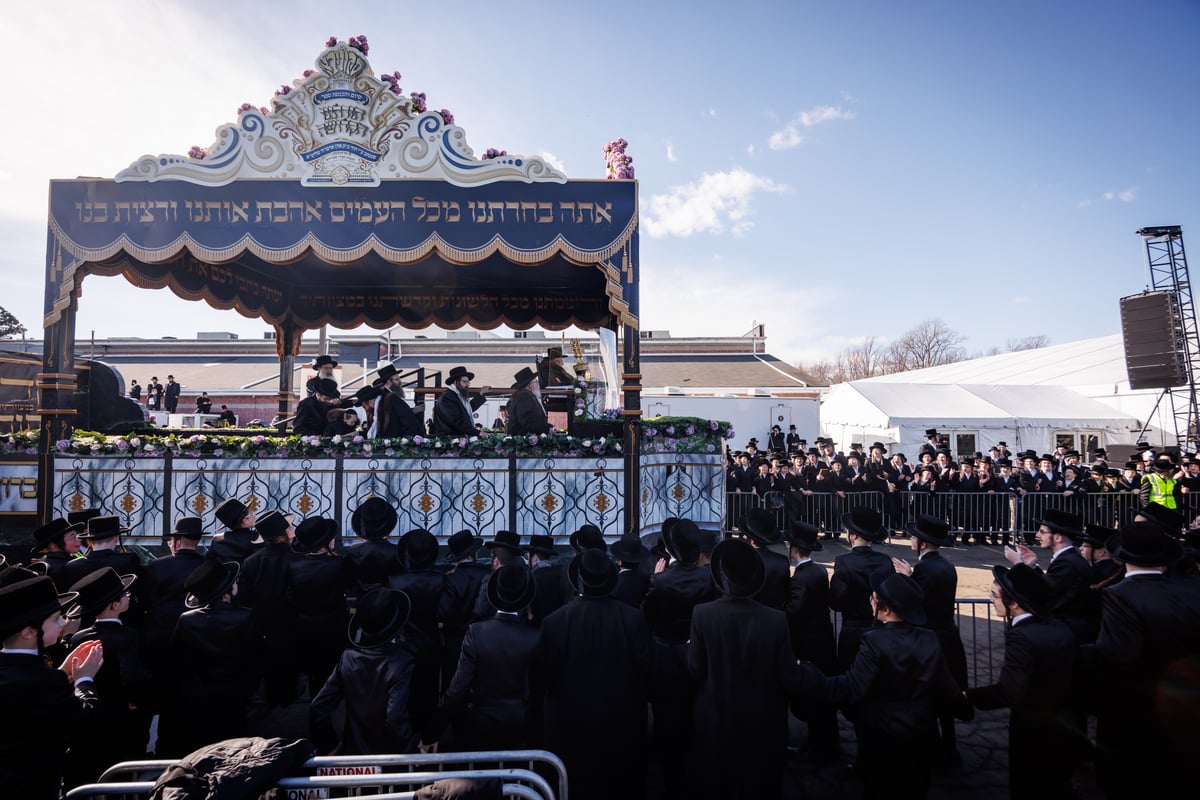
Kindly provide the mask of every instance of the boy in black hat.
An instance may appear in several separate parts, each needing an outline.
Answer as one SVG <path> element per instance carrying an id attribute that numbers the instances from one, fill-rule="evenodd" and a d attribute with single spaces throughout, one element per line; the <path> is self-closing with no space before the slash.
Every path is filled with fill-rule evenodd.
<path id="1" fill-rule="evenodd" d="M 25 800 L 58 800 L 68 743 L 82 718 L 97 712 L 99 701 L 93 681 L 103 662 L 103 646 L 97 644 L 68 658 L 57 670 L 44 661 L 44 649 L 58 641 L 66 621 L 61 612 L 75 600 L 75 594 L 58 594 L 50 577 L 36 577 L 0 587 L 0 706 L 4 711 L 4 724 L 0 724 L 0 780 L 5 796 Z"/>
<path id="2" fill-rule="evenodd" d="M 79 532 L 86 528 L 86 520 L 72 523 L 62 518 L 55 518 L 49 523 L 35 530 L 33 534 L 34 544 L 31 550 L 31 556 L 42 556 L 38 560 L 46 565 L 46 575 L 57 582 L 68 562 L 79 553 L 80 547 Z"/>
<path id="3" fill-rule="evenodd" d="M 398 515 L 394 506 L 382 497 L 373 496 L 366 499 L 353 510 L 351 517 L 351 529 L 362 541 L 345 548 L 346 567 L 354 587 L 355 597 L 360 596 L 371 589 L 386 585 L 388 577 L 400 569 L 396 545 L 389 540 L 397 525 Z"/>
<path id="4" fill-rule="evenodd" d="M 255 511 L 237 498 L 226 498 L 214 511 L 216 517 L 228 530 L 213 537 L 212 543 L 209 549 L 209 555 L 219 561 L 234 561 L 240 564 L 264 542 L 255 528 L 256 522 Z"/>
<path id="5" fill-rule="evenodd" d="M 84 556 L 68 561 L 61 571 L 61 582 L 66 585 L 72 585 L 90 573 L 108 566 L 119 574 L 140 575 L 142 570 L 139 557 L 120 548 L 120 534 L 129 531 L 129 527 L 121 526 L 118 516 L 96 516 L 88 520 L 87 527 L 78 533 L 78 537 L 90 547 Z"/>
<path id="6" fill-rule="evenodd" d="M 149 666 L 156 679 L 169 680 L 164 672 L 163 663 L 171 637 L 178 619 L 187 609 L 184 602 L 187 593 L 184 587 L 186 580 L 205 559 L 198 549 L 199 543 L 205 534 L 201 517 L 182 517 L 177 520 L 168 540 L 170 553 L 150 562 L 138 583 L 140 596 L 147 608 L 145 630 L 146 650 Z"/>
<path id="7" fill-rule="evenodd" d="M 448 686 L 457 668 L 463 638 L 469 625 L 473 620 L 474 605 L 483 584 L 490 572 L 490 567 L 478 560 L 478 552 L 484 543 L 482 537 L 475 536 L 472 531 L 465 529 L 453 533 L 448 539 L 446 560 L 454 565 L 445 575 L 445 590 L 439 602 L 438 617 L 442 620 L 444 644 L 441 670 L 443 686 Z"/>
<path id="8" fill-rule="evenodd" d="M 336 667 L 312 702 L 310 716 L 312 738 L 318 752 L 324 754 L 336 751 L 341 755 L 416 753 L 418 740 L 411 724 L 408 711 L 414 662 L 411 651 L 401 643 L 411 609 L 409 598 L 404 593 L 380 587 L 370 590 L 361 597 L 358 611 L 349 623 L 347 633 L 351 647 L 343 652 Z M 333 729 L 333 712 L 342 702 L 346 707 L 344 725 L 340 737 Z"/>
<path id="9" fill-rule="evenodd" d="M 294 621 L 299 670 L 306 676 L 309 697 L 315 697 L 337 663 L 345 646 L 341 633 L 349 620 L 346 597 L 348 575 L 343 556 L 335 552 L 333 543 L 338 531 L 336 520 L 317 515 L 307 518 L 296 527 L 292 543 L 296 556 L 288 565 L 288 597 Z"/>

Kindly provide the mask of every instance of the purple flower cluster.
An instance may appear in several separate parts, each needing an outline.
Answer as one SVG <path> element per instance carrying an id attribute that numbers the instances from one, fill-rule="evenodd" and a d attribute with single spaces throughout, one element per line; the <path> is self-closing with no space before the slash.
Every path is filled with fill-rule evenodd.
<path id="1" fill-rule="evenodd" d="M 427 110 L 426 95 L 424 92 L 414 92 L 410 95 L 413 111 L 417 113 L 423 113 Z"/>
<path id="2" fill-rule="evenodd" d="M 325 46 L 326 48 L 330 48 L 335 47 L 338 41 L 336 36 L 332 36 L 326 41 Z"/>
<path id="3" fill-rule="evenodd" d="M 450 125 L 454 124 L 454 115 L 447 109 L 444 108 L 439 111 L 445 125 Z"/>
<path id="4" fill-rule="evenodd" d="M 285 84 L 275 91 L 275 97 L 285 96 L 292 91 L 292 87 Z"/>
<path id="5" fill-rule="evenodd" d="M 508 155 L 506 150 L 498 150 L 495 148 L 488 148 L 485 152 L 483 158 L 486 160 Z"/>
<path id="6" fill-rule="evenodd" d="M 366 35 L 360 35 L 355 37 L 351 37 L 348 41 L 349 46 L 360 51 L 364 56 L 368 54 L 369 49 Z"/>
<path id="7" fill-rule="evenodd" d="M 607 144 L 602 149 L 605 155 L 606 179 L 634 179 L 633 159 L 624 152 L 629 143 L 621 137 Z"/>
<path id="8" fill-rule="evenodd" d="M 195 160 L 203 160 L 208 154 L 207 150 L 198 146 L 192 146 L 188 152 L 188 157 Z"/>
<path id="9" fill-rule="evenodd" d="M 311 69 L 307 69 L 303 71 L 302 76 L 303 78 L 307 78 L 314 74 L 315 70 Z"/>
<path id="10" fill-rule="evenodd" d="M 399 71 L 395 71 L 390 74 L 385 74 L 381 76 L 381 80 L 389 85 L 390 90 L 396 95 L 400 95 L 402 91 L 400 86 L 401 74 Z"/>

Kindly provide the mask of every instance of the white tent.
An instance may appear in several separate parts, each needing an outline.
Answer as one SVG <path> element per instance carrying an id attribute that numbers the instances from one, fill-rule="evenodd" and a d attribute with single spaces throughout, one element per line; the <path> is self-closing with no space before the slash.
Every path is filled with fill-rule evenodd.
<path id="1" fill-rule="evenodd" d="M 1141 426 L 1139 420 L 1062 386 L 1046 385 L 921 384 L 865 380 L 832 386 L 821 407 L 821 429 L 844 451 L 853 441 L 868 445 L 879 440 L 912 458 L 926 439 L 924 431 L 932 427 L 949 436 L 955 455 L 984 451 L 1004 440 L 1011 452 L 1029 449 L 1046 452 L 1053 448 L 1059 434 L 1076 436 L 1079 446 L 1094 445 L 1132 444 Z"/>

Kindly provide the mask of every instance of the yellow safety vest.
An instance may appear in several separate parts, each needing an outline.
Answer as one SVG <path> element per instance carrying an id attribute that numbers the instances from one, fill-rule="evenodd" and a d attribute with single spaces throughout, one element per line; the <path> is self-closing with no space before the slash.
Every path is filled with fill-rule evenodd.
<path id="1" fill-rule="evenodd" d="M 1149 503 L 1156 503 L 1170 509 L 1176 509 L 1177 505 L 1174 495 L 1175 480 L 1163 477 L 1155 472 L 1145 476 L 1150 484 L 1151 491 L 1149 498 Z"/>

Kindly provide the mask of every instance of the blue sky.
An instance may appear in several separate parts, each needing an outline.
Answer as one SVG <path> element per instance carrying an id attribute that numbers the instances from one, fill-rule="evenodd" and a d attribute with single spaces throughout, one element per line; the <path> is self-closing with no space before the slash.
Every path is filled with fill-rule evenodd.
<path id="1" fill-rule="evenodd" d="M 490 146 L 547 157 L 577 179 L 603 176 L 602 144 L 621 135 L 628 140 L 641 191 L 642 327 L 681 336 L 738 335 L 764 322 L 771 352 L 793 361 L 829 356 L 868 335 L 886 342 L 927 317 L 942 317 L 977 352 L 1035 333 L 1060 343 L 1119 331 L 1118 298 L 1142 290 L 1148 278 L 1139 227 L 1177 223 L 1200 244 L 1200 65 L 1200 4 L 1193 0 L 1134 3 L 1000 0 L 968 2 L 646 2 L 625 5 L 536 2 L 477 3 L 157 2 L 44 2 L 0 11 L 0 33 L 18 69 L 9 80 L 6 124 L 0 127 L 0 304 L 40 331 L 47 181 L 52 177 L 111 176 L 144 153 L 186 153 L 190 145 L 207 145 L 243 101 L 266 105 L 275 89 L 311 66 L 327 36 L 368 35 L 375 72 L 401 71 L 403 89 L 427 92 L 430 108 L 450 108 L 478 155 Z M 86 279 L 78 321 L 79 336 L 193 336 L 198 330 L 230 330 L 258 338 L 264 324 L 108 279 Z"/>

